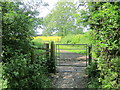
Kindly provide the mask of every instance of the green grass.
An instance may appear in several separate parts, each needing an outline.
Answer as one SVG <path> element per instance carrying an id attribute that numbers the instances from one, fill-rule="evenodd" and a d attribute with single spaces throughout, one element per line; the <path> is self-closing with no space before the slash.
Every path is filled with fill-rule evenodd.
<path id="1" fill-rule="evenodd" d="M 85 44 L 89 45 L 92 44 L 91 40 L 90 36 L 91 37 L 90 31 L 88 32 L 84 33 L 86 34 L 82 34 L 72 35 L 74 34 L 68 35 L 66 36 L 61 39 L 60 43 L 63 44 Z M 59 47 L 57 48 L 61 49 L 72 52 L 82 54 L 86 54 L 86 45 L 59 45 Z M 67 50 L 67 49 L 71 49 L 72 50 Z"/>
<path id="2" fill-rule="evenodd" d="M 89 30 L 88 32 L 87 32 L 84 34 L 80 34 L 72 35 L 74 34 L 68 35 L 63 37 L 60 42 L 63 44 L 91 44 L 91 35 Z"/>
<path id="3" fill-rule="evenodd" d="M 33 47 L 38 48 L 43 48 L 44 46 L 43 41 L 40 39 L 35 39 L 31 41 L 34 43 Z M 36 54 L 40 54 L 44 52 L 46 52 L 46 50 L 38 49 L 34 49 L 34 53 Z"/>
<path id="4" fill-rule="evenodd" d="M 70 49 L 73 50 L 71 49 L 81 50 L 85 50 L 86 48 L 86 46 L 84 45 L 59 45 L 58 48 L 63 49 Z"/>
<path id="5" fill-rule="evenodd" d="M 77 53 L 81 53 L 79 54 L 83 53 L 86 53 L 86 47 L 84 46 L 77 46 L 65 45 L 60 45 L 56 48 L 59 49 L 61 49 L 67 51 Z"/>

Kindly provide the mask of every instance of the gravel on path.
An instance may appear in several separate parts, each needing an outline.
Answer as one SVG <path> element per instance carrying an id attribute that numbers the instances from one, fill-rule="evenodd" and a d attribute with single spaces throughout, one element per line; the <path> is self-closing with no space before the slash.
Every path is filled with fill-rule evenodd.
<path id="1" fill-rule="evenodd" d="M 76 53 L 72 53 L 67 51 L 62 50 L 64 51 L 59 51 L 62 52 L 58 58 L 58 62 L 56 62 L 60 65 L 64 65 L 62 66 L 56 66 L 56 74 L 52 75 L 53 79 L 53 86 L 56 88 L 85 88 L 87 81 L 87 75 L 85 74 L 86 64 L 86 57 L 82 55 Z M 65 65 L 72 65 L 70 66 L 63 66 Z M 77 65 L 79 66 L 76 66 Z"/>

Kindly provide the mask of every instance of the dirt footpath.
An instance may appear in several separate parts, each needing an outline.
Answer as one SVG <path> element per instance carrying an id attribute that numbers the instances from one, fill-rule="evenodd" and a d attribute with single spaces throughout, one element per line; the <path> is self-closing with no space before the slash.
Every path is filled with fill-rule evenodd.
<path id="1" fill-rule="evenodd" d="M 63 51 L 61 50 L 58 57 L 57 58 L 57 64 L 59 65 L 63 65 L 61 66 L 57 66 L 57 68 L 56 66 L 57 70 L 55 75 L 52 75 L 53 79 L 53 86 L 56 88 L 85 88 L 87 81 L 87 75 L 85 74 L 86 62 L 86 57 L 82 55 L 76 53 L 68 52 L 63 50 Z"/>

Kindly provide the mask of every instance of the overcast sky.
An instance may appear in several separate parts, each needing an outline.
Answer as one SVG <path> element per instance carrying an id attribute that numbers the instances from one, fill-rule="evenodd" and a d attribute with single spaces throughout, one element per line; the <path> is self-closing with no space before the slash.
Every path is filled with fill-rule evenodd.
<path id="1" fill-rule="evenodd" d="M 58 0 L 44 0 L 44 2 L 46 2 L 50 5 L 48 6 L 41 6 L 40 10 L 41 8 L 40 12 L 40 14 L 41 12 L 40 17 L 44 17 L 49 14 L 52 9 L 55 5 Z"/>

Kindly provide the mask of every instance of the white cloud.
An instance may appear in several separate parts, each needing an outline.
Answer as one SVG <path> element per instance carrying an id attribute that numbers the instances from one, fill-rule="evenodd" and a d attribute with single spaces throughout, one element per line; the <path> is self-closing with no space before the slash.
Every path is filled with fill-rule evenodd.
<path id="1" fill-rule="evenodd" d="M 49 4 L 49 6 L 40 6 L 42 7 L 38 9 L 40 9 L 40 13 L 39 17 L 44 17 L 49 14 L 57 2 L 59 0 L 45 0 L 43 1 Z"/>

